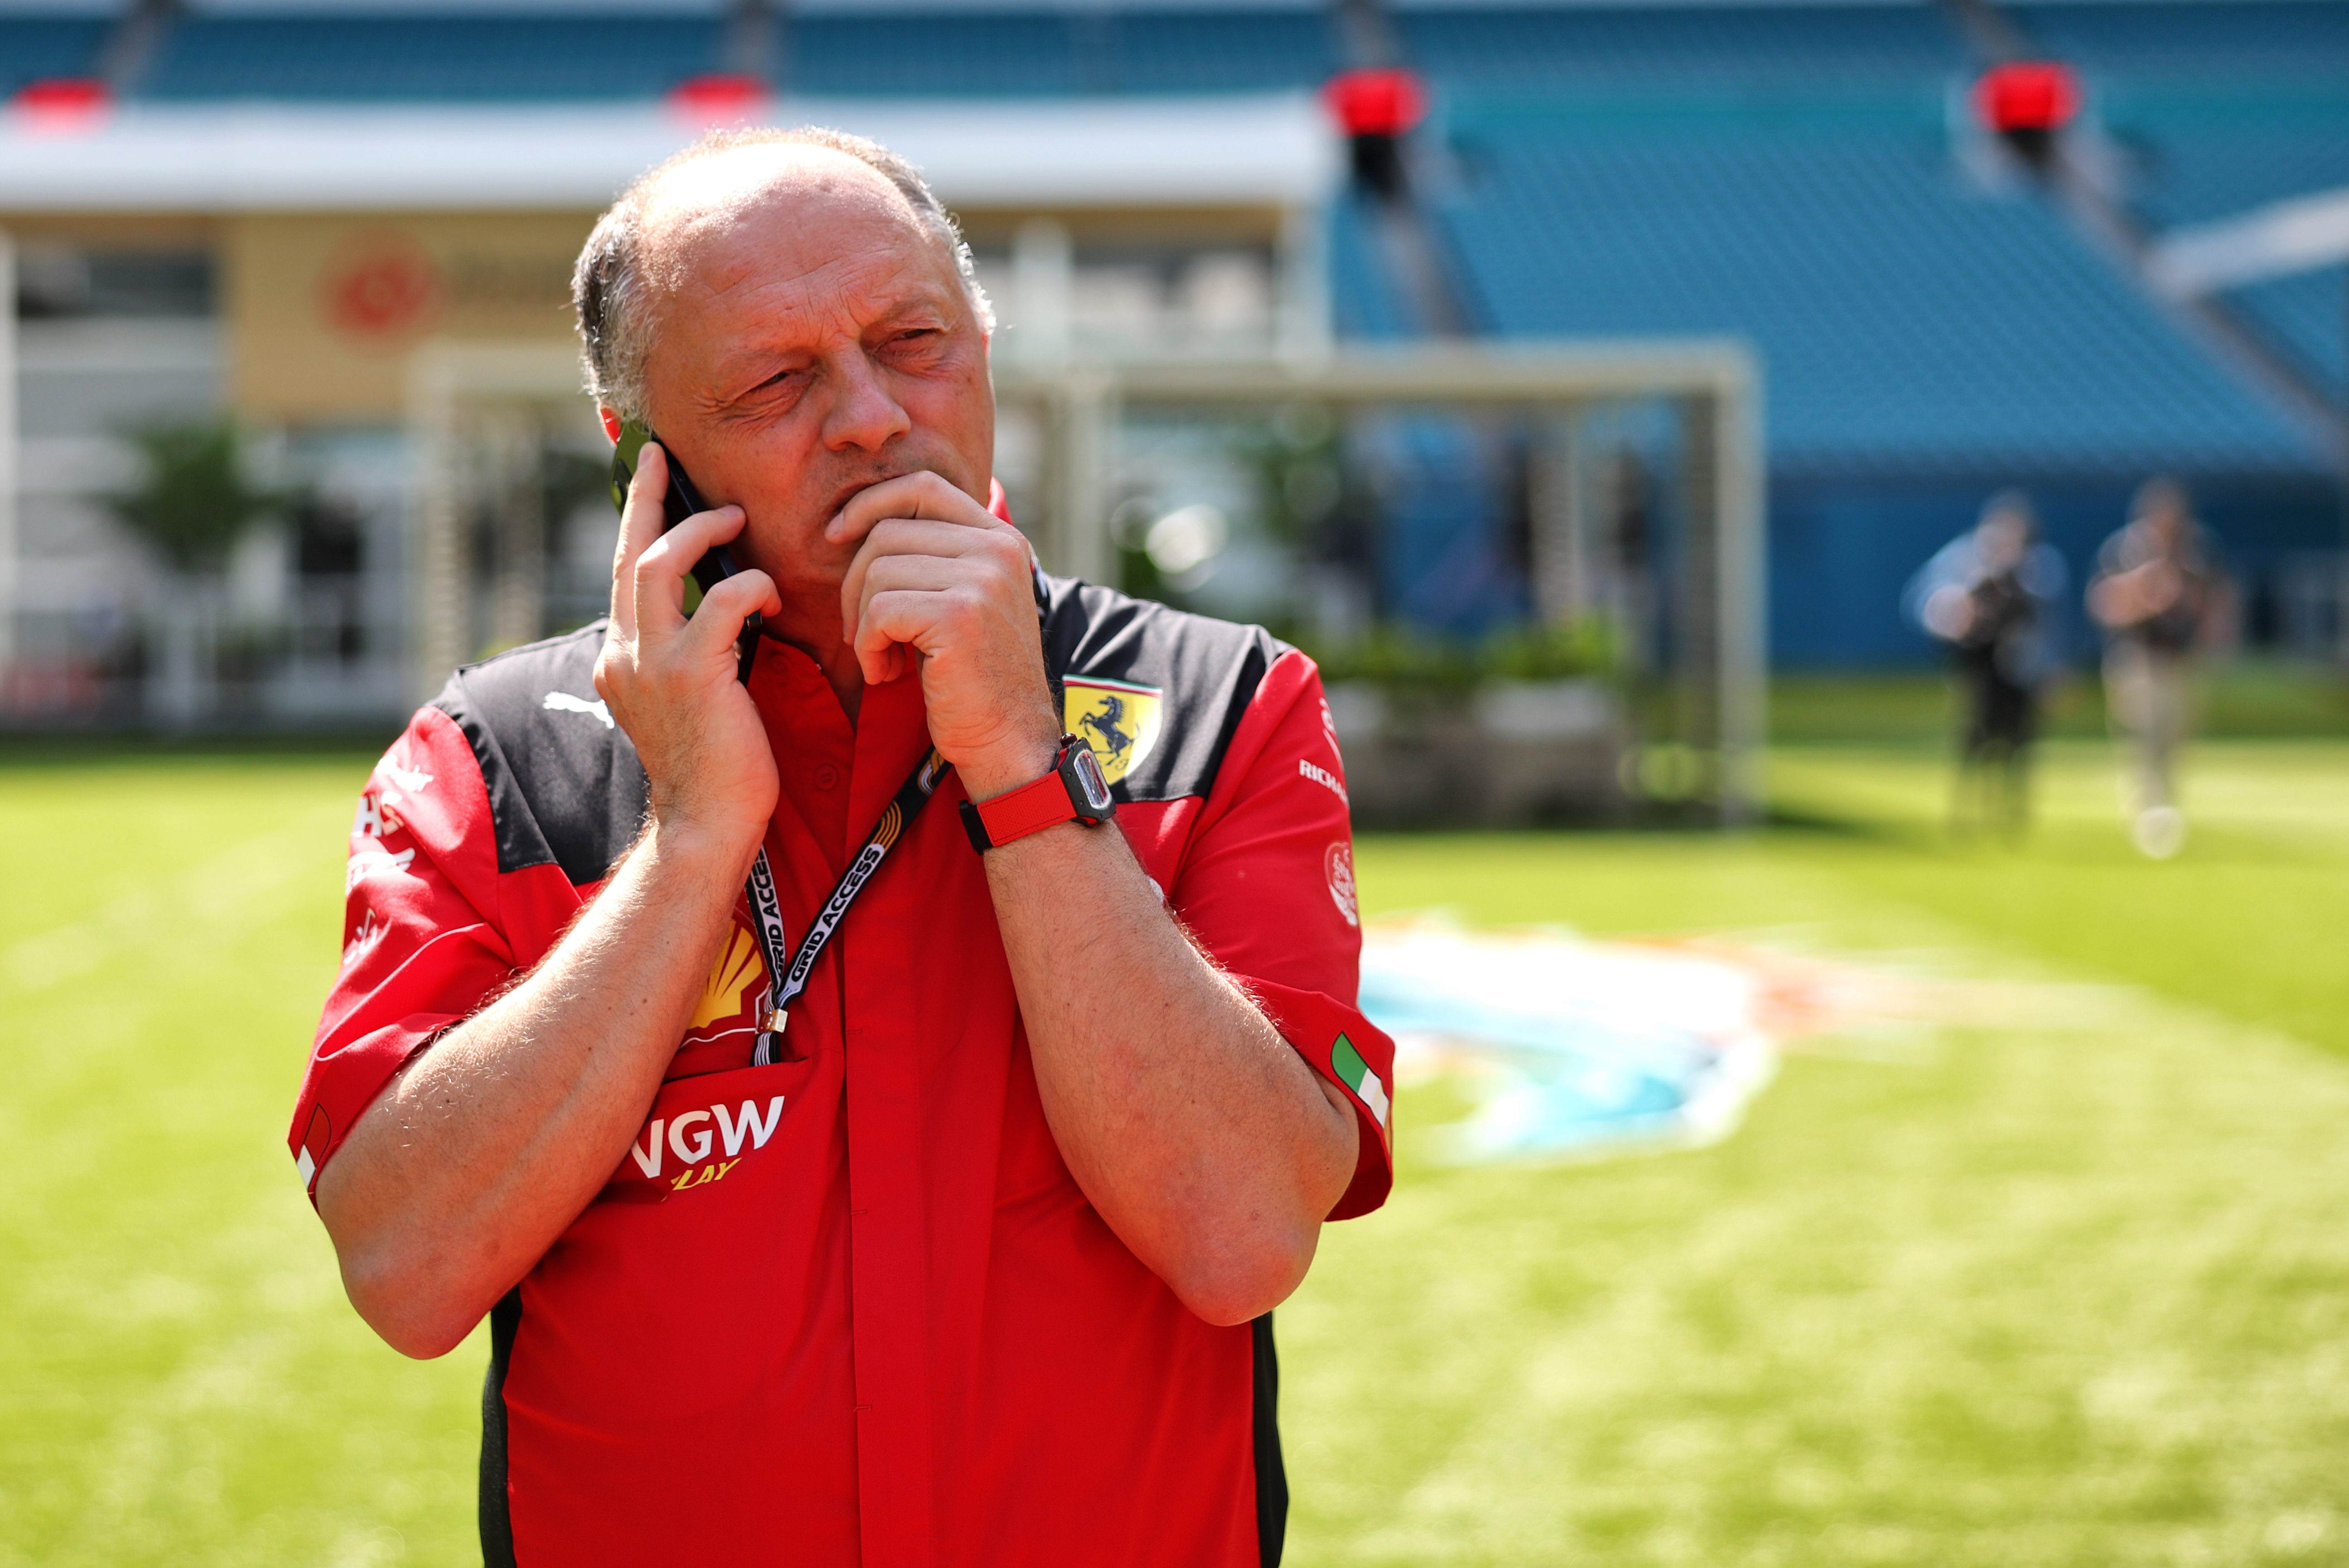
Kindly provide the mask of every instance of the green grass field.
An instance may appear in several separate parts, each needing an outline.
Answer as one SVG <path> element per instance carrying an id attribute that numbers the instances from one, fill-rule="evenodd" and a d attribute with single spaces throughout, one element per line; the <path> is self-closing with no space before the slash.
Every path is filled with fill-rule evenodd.
<path id="1" fill-rule="evenodd" d="M 1391 837 L 1362 844 L 1361 885 L 1374 911 L 1448 907 L 1473 922 L 1564 921 L 1595 932 L 1727 931 L 1939 975 L 2045 982 L 2046 1012 L 2013 1024 L 1828 1040 L 1793 1056 L 1740 1134 L 1716 1148 L 1564 1168 L 1438 1168 L 1414 1155 L 1415 1135 L 1460 1108 L 1444 1083 L 1402 1095 L 1403 1182 L 1382 1214 L 1329 1231 L 1313 1278 L 1281 1314 L 1295 1564 L 2349 1563 L 2349 742 L 2229 741 L 2203 747 L 2189 779 L 2196 836 L 2176 863 L 2138 862 L 2119 836 L 2104 748 L 2083 739 L 2050 748 L 2042 831 L 2024 852 L 1951 846 L 1936 829 L 1944 780 L 1932 751 L 1861 746 L 1831 732 L 1772 760 L 1782 826 L 1734 838 L 1670 835 Z M 341 836 L 366 758 L 53 751 L 0 756 L 0 1563 L 450 1563 L 470 1560 L 480 1342 L 424 1366 L 387 1351 L 351 1315 L 280 1139 L 309 1031 L 336 959 Z"/>

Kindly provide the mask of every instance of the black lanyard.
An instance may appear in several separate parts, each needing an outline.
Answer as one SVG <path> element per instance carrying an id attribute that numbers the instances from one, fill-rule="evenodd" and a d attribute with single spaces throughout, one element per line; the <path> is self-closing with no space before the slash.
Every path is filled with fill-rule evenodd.
<path id="1" fill-rule="evenodd" d="M 762 844 L 747 883 L 755 927 L 769 976 L 768 1004 L 761 1014 L 751 1064 L 765 1065 L 776 1061 L 776 1042 L 787 1025 L 787 1008 L 803 992 L 815 961 L 892 847 L 903 836 L 936 790 L 949 766 L 933 747 L 908 776 L 825 901 L 786 965 L 781 961 L 785 933 L 771 866 Z"/>

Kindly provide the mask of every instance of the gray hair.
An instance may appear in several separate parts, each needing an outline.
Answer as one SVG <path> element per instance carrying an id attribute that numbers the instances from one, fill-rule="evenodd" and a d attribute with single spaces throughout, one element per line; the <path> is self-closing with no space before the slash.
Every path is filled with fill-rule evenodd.
<path id="1" fill-rule="evenodd" d="M 831 129 L 809 126 L 789 129 L 733 130 L 711 132 L 636 180 L 599 219 L 575 263 L 572 288 L 587 389 L 598 402 L 635 420 L 646 417 L 644 369 L 649 344 L 646 317 L 649 295 L 645 215 L 652 197 L 668 175 L 687 165 L 742 148 L 763 146 L 811 146 L 844 153 L 881 173 L 908 202 L 920 221 L 948 248 L 982 329 L 993 332 L 994 310 L 978 277 L 972 255 L 955 222 L 913 165 L 877 142 Z"/>

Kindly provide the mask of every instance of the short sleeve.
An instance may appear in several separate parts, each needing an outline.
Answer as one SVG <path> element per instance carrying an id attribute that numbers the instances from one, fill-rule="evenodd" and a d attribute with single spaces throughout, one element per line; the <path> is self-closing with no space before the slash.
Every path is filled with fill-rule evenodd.
<path id="1" fill-rule="evenodd" d="M 1290 649 L 1268 669 L 1235 732 L 1183 857 L 1169 899 L 1200 943 L 1248 991 L 1291 1046 L 1355 1106 L 1361 1134 L 1358 1170 L 1330 1218 L 1350 1218 L 1379 1208 L 1392 1188 L 1392 1042 L 1357 1009 L 1361 931 L 1344 770 L 1317 669 L 1305 654 Z"/>
<path id="2" fill-rule="evenodd" d="M 414 1054 L 449 1026 L 468 1017 L 512 976 L 517 963 L 497 922 L 498 869 L 486 791 L 472 751 L 452 721 L 436 707 L 421 711 L 375 768 L 360 795 L 350 836 L 341 969 L 327 999 L 287 1139 L 307 1189 L 314 1192 L 318 1174 L 369 1104 Z"/>

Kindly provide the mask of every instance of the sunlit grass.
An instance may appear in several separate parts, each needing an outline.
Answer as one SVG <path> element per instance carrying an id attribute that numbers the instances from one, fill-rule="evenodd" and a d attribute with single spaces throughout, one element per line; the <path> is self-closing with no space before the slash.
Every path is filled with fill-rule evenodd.
<path id="1" fill-rule="evenodd" d="M 1946 973 L 2104 982 L 2110 1005 L 2004 1030 L 1951 1030 L 1903 1050 L 1798 1054 L 1737 1137 L 1713 1149 L 1570 1168 L 1437 1169 L 1415 1157 L 1413 1133 L 1452 1108 L 1441 1083 L 1403 1096 L 1404 1180 L 1384 1214 L 1329 1231 L 1313 1279 L 1280 1315 L 1297 1564 L 2349 1562 L 2349 745 L 2206 745 L 2189 780 L 2196 836 L 2176 863 L 2141 862 L 2120 835 L 2105 749 L 2082 742 L 2050 753 L 2040 834 L 2022 850 L 1947 841 L 1934 752 L 1803 749 L 1773 762 L 1785 826 L 1745 836 L 1428 836 L 1366 840 L 1361 885 L 1374 910 L 1448 905 L 1475 922 L 1561 921 L 1596 931 L 1734 930 Z M 281 1140 L 309 1030 L 335 961 L 341 838 L 363 757 L 55 760 L 0 770 L 0 1563 L 454 1563 L 471 1560 L 479 1343 L 423 1366 L 385 1350 L 351 1315 Z"/>
<path id="2" fill-rule="evenodd" d="M 471 1491 L 478 1426 L 478 1350 L 420 1367 L 386 1350 L 351 1314 L 282 1139 L 310 1032 L 337 954 L 342 837 L 367 760 L 341 757 L 56 765 L 0 773 L 0 1061 L 9 1087 L 0 1101 L 0 1164 L 12 1195 L 0 1226 L 0 1562 L 39 1564 L 456 1563 L 473 1556 Z"/>
<path id="3" fill-rule="evenodd" d="M 1779 804 L 1825 826 L 1735 838 L 1421 837 L 1365 844 L 1361 881 L 1374 908 L 1447 906 L 1474 921 L 1565 920 L 1592 931 L 1733 931 L 1942 974 L 2116 982 L 2101 1009 L 2051 1008 L 2043 1026 L 1945 1031 L 1920 1051 L 1798 1054 L 1737 1137 L 1717 1148 L 1588 1168 L 1442 1169 L 1411 1158 L 1413 1128 L 1454 1111 L 1441 1084 L 1401 1098 L 1406 1178 L 1385 1213 L 1328 1231 L 1314 1275 L 1281 1315 L 1298 1516 L 1294 1560 L 1304 1563 L 2026 1563 L 2349 1562 L 2349 1068 L 2307 1042 L 2349 1052 L 2349 968 L 2339 956 L 2349 897 L 2349 747 L 2209 746 L 2191 775 L 2196 838 L 2178 862 L 2144 863 L 2121 836 L 2105 747 L 2055 747 L 2043 770 L 2041 828 L 2023 849 L 1951 842 L 1940 826 L 1944 771 L 1930 753 L 1798 752 L 1775 759 Z"/>

